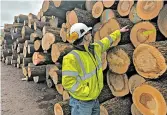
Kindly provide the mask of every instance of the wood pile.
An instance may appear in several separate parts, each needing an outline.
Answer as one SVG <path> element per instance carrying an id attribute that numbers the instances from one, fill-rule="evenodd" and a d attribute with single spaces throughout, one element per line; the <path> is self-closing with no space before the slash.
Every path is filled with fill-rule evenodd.
<path id="1" fill-rule="evenodd" d="M 104 87 L 99 97 L 100 105 L 100 115 L 107 115 L 167 115 L 167 35 L 167 4 L 163 1 L 135 1 L 131 0 L 123 1 L 104 1 L 106 0 L 98 1 L 56 1 L 50 0 L 48 1 L 44 1 L 42 7 L 36 16 L 30 12 L 27 16 L 22 14 L 15 16 L 13 24 L 5 24 L 3 31 L 3 40 L 1 43 L 1 51 L 0 60 L 8 65 L 11 65 L 18 68 L 22 68 L 24 80 L 31 81 L 38 83 L 42 82 L 46 83 L 49 88 L 55 88 L 56 90 L 63 98 L 62 102 L 55 102 L 54 109 L 55 115 L 70 115 L 69 99 L 70 97 L 67 91 L 63 87 L 61 83 L 62 79 L 61 69 L 63 56 L 65 55 L 73 49 L 72 41 L 67 40 L 66 36 L 73 24 L 80 22 L 93 27 L 92 34 L 95 42 L 103 38 L 118 29 L 126 25 L 129 25 L 130 32 L 122 33 L 120 38 L 117 39 L 109 50 L 103 53 L 102 61 L 104 76 Z"/>

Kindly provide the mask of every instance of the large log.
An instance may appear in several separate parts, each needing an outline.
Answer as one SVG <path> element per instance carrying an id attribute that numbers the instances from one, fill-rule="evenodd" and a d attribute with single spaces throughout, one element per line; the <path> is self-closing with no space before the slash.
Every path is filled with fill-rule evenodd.
<path id="1" fill-rule="evenodd" d="M 100 115 L 129 115 L 131 114 L 131 110 L 130 110 L 132 102 L 131 101 L 130 97 L 126 96 L 127 97 L 116 97 L 105 102 L 101 104 L 100 109 Z"/>
<path id="2" fill-rule="evenodd" d="M 76 8 L 75 9 L 71 11 L 68 15 L 68 21 L 70 25 L 72 25 L 76 23 L 83 23 L 87 25 L 88 26 L 92 26 L 97 23 L 97 20 L 93 18 L 91 13 L 88 11 L 83 10 Z"/>
<path id="3" fill-rule="evenodd" d="M 43 51 L 42 46 L 42 40 L 35 40 L 34 45 L 34 47 L 35 51 L 39 52 Z"/>
<path id="4" fill-rule="evenodd" d="M 128 78 L 126 74 L 118 75 L 120 74 L 114 74 L 109 71 L 107 73 L 107 83 L 111 91 L 114 96 L 118 96 L 119 97 L 127 95 L 129 92 L 128 82 Z"/>
<path id="5" fill-rule="evenodd" d="M 31 28 L 27 26 L 23 26 L 21 33 L 22 34 L 22 38 L 24 38 L 26 36 L 30 36 L 30 34 L 34 32 Z"/>
<path id="6" fill-rule="evenodd" d="M 127 73 L 135 71 L 135 69 L 133 65 L 133 61 L 132 59 L 134 48 L 132 44 L 126 44 L 124 45 L 120 45 L 113 47 L 108 50 L 107 59 L 108 64 L 109 68 L 112 72 L 120 74 L 125 74 L 123 73 L 129 72 Z"/>
<path id="7" fill-rule="evenodd" d="M 40 76 L 45 76 L 46 72 L 46 65 L 36 66 L 34 64 L 30 63 L 28 65 L 28 76 L 30 77 L 39 76 L 42 77 Z"/>
<path id="8" fill-rule="evenodd" d="M 63 102 L 59 102 L 54 105 L 54 111 L 55 115 L 70 115 L 71 114 L 70 111 L 69 101 L 61 101 Z"/>
<path id="9" fill-rule="evenodd" d="M 34 52 L 33 57 L 32 55 L 32 60 L 34 65 L 48 64 L 49 64 L 53 63 L 51 59 L 51 54 L 47 53 L 38 52 Z"/>
<path id="10" fill-rule="evenodd" d="M 51 54 L 52 58 L 52 61 L 55 62 L 60 61 L 61 62 L 63 58 L 63 56 L 64 56 L 71 51 L 72 51 L 73 47 L 73 46 L 67 43 L 59 42 L 61 43 L 52 44 Z"/>
<path id="11" fill-rule="evenodd" d="M 162 9 L 159 14 L 158 16 L 158 20 L 157 21 L 158 27 L 161 33 L 167 38 L 167 31 L 166 33 L 167 27 L 165 26 L 167 22 L 166 23 L 167 17 L 167 3 Z"/>
<path id="12" fill-rule="evenodd" d="M 23 67 L 29 66 L 27 65 L 32 62 L 32 58 L 25 58 L 24 56 L 22 63 L 23 61 Z"/>
<path id="13" fill-rule="evenodd" d="M 167 78 L 165 75 L 164 77 L 158 80 L 154 81 L 148 81 L 144 83 L 144 84 L 136 88 L 133 93 L 132 98 L 134 103 L 136 107 L 142 114 L 151 115 L 155 114 L 156 115 L 166 115 L 167 113 L 167 88 Z"/>
<path id="14" fill-rule="evenodd" d="M 133 57 L 133 61 L 135 68 L 139 75 L 140 75 L 146 78 L 155 79 L 161 77 L 165 72 L 167 68 L 167 56 L 166 54 L 167 50 L 166 45 L 167 47 L 167 41 L 160 41 L 158 42 L 151 43 L 145 44 L 141 44 L 134 50 Z"/>

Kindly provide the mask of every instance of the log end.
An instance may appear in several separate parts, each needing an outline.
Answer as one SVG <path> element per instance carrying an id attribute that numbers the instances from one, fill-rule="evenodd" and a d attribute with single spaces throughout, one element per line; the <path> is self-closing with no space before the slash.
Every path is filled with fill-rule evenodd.
<path id="1" fill-rule="evenodd" d="M 103 9 L 104 7 L 102 2 L 100 1 L 99 1 L 95 3 L 92 9 L 92 15 L 95 19 L 96 18 L 100 17 L 103 11 Z"/>
<path id="2" fill-rule="evenodd" d="M 55 115 L 64 115 L 63 110 L 60 104 L 58 103 L 54 105 L 54 111 Z"/>
<path id="3" fill-rule="evenodd" d="M 51 33 L 47 33 L 43 36 L 42 41 L 42 49 L 45 50 L 49 50 L 51 46 L 54 42 L 56 38 L 55 38 L 54 34 Z"/>
<path id="4" fill-rule="evenodd" d="M 115 3 L 115 0 L 110 0 L 112 1 L 106 0 L 102 0 L 103 2 L 104 7 L 109 8 Z"/>

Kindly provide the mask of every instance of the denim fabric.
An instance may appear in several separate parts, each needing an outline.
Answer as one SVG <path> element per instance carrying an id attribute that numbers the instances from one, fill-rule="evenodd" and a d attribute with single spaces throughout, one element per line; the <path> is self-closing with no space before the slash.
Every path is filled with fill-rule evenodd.
<path id="1" fill-rule="evenodd" d="M 72 97 L 70 97 L 70 101 L 69 104 L 71 107 L 71 115 L 100 115 L 100 105 L 98 100 L 88 101 L 81 101 L 76 99 Z"/>

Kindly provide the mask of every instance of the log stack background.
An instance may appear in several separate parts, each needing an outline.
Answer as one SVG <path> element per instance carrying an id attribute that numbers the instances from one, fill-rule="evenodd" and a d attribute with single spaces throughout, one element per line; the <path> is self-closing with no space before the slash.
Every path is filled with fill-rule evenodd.
<path id="1" fill-rule="evenodd" d="M 5 24 L 3 31 L 3 40 L 1 43 L 1 51 L 0 60 L 6 64 L 22 69 L 24 78 L 21 80 L 33 81 L 36 83 L 45 82 L 49 88 L 55 88 L 63 98 L 62 102 L 55 102 L 54 109 L 55 115 L 70 114 L 70 108 L 68 104 L 69 98 L 70 97 L 68 93 L 61 84 L 61 69 L 63 56 L 72 50 L 73 46 L 70 40 L 67 40 L 66 36 L 73 24 L 80 22 L 93 27 L 92 34 L 95 42 L 110 34 L 112 32 L 128 24 L 130 31 L 121 34 L 121 38 L 114 42 L 111 48 L 107 51 L 103 53 L 102 60 L 104 75 L 104 87 L 99 97 L 101 115 L 145 115 L 143 114 L 152 115 L 152 114 L 159 115 L 167 115 L 167 109 L 167 49 L 167 3 L 163 1 L 135 1 L 131 0 L 123 1 L 71 1 L 53 1 L 44 1 L 42 7 L 37 15 L 30 13 L 26 15 L 21 14 L 17 16 L 14 16 L 14 20 L 13 24 Z"/>

